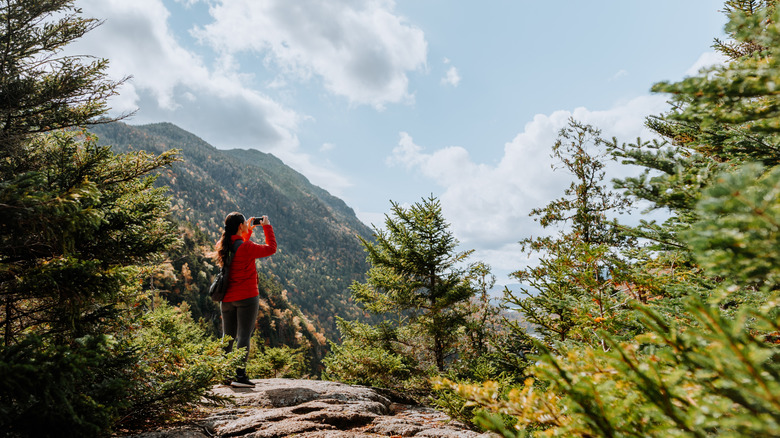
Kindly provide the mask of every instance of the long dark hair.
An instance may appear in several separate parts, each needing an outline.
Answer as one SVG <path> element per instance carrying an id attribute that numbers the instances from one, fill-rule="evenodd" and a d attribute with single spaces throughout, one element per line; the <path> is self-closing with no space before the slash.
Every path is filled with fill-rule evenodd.
<path id="1" fill-rule="evenodd" d="M 232 245 L 232 241 L 231 237 L 237 233 L 239 228 L 240 224 L 245 222 L 245 218 L 240 212 L 232 212 L 226 216 L 224 230 L 222 235 L 216 246 L 216 258 L 219 266 L 223 266 L 225 261 L 227 258 Z"/>

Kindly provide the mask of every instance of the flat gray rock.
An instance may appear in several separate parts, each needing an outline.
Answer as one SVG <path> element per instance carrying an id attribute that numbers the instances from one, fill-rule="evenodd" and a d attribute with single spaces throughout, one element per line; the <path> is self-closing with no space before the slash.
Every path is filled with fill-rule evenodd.
<path id="1" fill-rule="evenodd" d="M 317 380 L 274 379 L 252 380 L 257 385 L 253 388 L 234 388 L 223 385 L 214 386 L 212 393 L 233 399 L 234 405 L 227 407 L 210 407 L 211 415 L 199 421 L 199 425 L 152 432 L 131 436 L 135 438 L 190 438 L 215 437 L 279 438 L 294 436 L 304 438 L 342 438 L 394 437 L 445 438 L 456 437 L 471 438 L 496 437 L 492 434 L 481 434 L 468 429 L 465 425 L 451 421 L 445 414 L 432 409 L 394 402 L 377 390 L 367 387 Z"/>

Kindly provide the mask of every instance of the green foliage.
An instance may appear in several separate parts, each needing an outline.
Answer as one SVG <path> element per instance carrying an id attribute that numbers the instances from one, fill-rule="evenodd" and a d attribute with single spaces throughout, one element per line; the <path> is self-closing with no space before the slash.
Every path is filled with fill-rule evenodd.
<path id="1" fill-rule="evenodd" d="M 596 128 L 572 120 L 560 133 L 552 149 L 562 168 L 574 175 L 574 180 L 561 198 L 531 212 L 544 227 L 562 227 L 557 235 L 523 239 L 521 243 L 529 252 L 540 254 L 540 264 L 515 272 L 513 276 L 537 292 L 524 289 L 520 298 L 509 290 L 505 291 L 505 305 L 521 313 L 522 321 L 505 321 L 506 333 L 494 340 L 492 352 L 474 358 L 468 367 L 437 380 L 437 404 L 459 418 L 507 436 L 516 436 L 513 427 L 515 412 L 498 410 L 498 416 L 489 413 L 497 407 L 485 401 L 478 390 L 484 382 L 494 400 L 501 400 L 508 395 L 511 399 L 523 389 L 521 382 L 536 373 L 530 354 L 545 349 L 565 351 L 571 345 L 609 350 L 610 334 L 626 340 L 640 331 L 636 317 L 627 304 L 630 299 L 641 299 L 642 295 L 624 287 L 625 277 L 621 274 L 627 263 L 619 251 L 632 248 L 633 240 L 623 235 L 618 224 L 611 216 L 626 210 L 631 204 L 626 198 L 605 188 L 603 184 L 605 153 L 597 149 L 606 144 Z M 525 428 L 520 434 L 530 433 Z"/>
<path id="2" fill-rule="evenodd" d="M 496 281 L 488 266 L 480 262 L 461 268 L 471 251 L 455 253 L 457 242 L 449 231 L 437 200 L 431 197 L 406 209 L 393 202 L 393 216 L 386 216 L 385 230 L 376 229 L 376 244 L 363 241 L 372 267 L 364 284 L 355 283 L 352 288 L 355 299 L 373 313 L 395 316 L 396 320 L 388 320 L 376 325 L 338 319 L 338 325 L 342 335 L 342 343 L 331 345 L 331 352 L 323 361 L 326 366 L 324 377 L 351 383 L 395 389 L 418 397 L 429 396 L 428 401 L 445 410 L 453 417 L 468 422 L 474 417 L 473 410 L 459 394 L 448 390 L 431 391 L 429 379 L 445 371 L 453 379 L 472 381 L 488 376 L 509 378 L 495 353 L 497 344 L 504 333 L 500 328 L 499 310 L 490 304 L 488 293 Z"/>
<path id="3" fill-rule="evenodd" d="M 447 414 L 452 418 L 475 427 L 479 426 L 480 418 L 490 413 L 485 409 L 472 402 L 469 397 L 464 397 L 463 393 L 453 390 L 452 385 L 477 385 L 487 381 L 496 382 L 503 392 L 500 396 L 505 396 L 507 391 L 524 379 L 523 373 L 524 369 L 519 369 L 506 370 L 502 369 L 502 358 L 499 352 L 492 353 L 470 358 L 457 364 L 441 375 L 433 378 L 434 386 L 430 398 L 430 403 Z M 512 416 L 503 415 L 502 424 L 513 425 L 515 421 Z"/>
<path id="4" fill-rule="evenodd" d="M 607 189 L 602 183 L 605 176 L 604 166 L 606 154 L 599 149 L 606 142 L 602 139 L 600 130 L 590 125 L 585 125 L 570 117 L 567 127 L 561 129 L 557 139 L 552 148 L 552 157 L 559 160 L 559 164 L 553 165 L 553 169 L 563 169 L 574 176 L 574 180 L 564 192 L 564 196 L 551 202 L 545 207 L 532 210 L 530 215 L 535 216 L 543 227 L 565 223 L 571 226 L 572 232 L 581 241 L 587 244 L 596 243 L 616 244 L 622 240 L 614 221 L 608 219 L 607 215 L 627 211 L 631 204 L 628 198 Z M 523 243 L 533 249 L 543 249 L 544 240 L 526 239 Z"/>
<path id="5" fill-rule="evenodd" d="M 445 372 L 432 376 L 434 381 L 444 378 L 449 381 L 464 384 L 482 383 L 489 380 L 501 382 L 502 387 L 508 388 L 525 378 L 525 370 L 530 364 L 522 350 L 528 348 L 528 343 L 518 342 L 517 336 L 511 336 L 512 332 L 500 308 L 491 304 L 488 293 L 495 285 L 495 278 L 490 272 L 490 266 L 483 263 L 476 263 L 471 268 L 468 277 L 474 289 L 481 292 L 479 296 L 464 304 L 465 324 L 459 335 L 458 355 Z M 481 411 L 458 393 L 446 388 L 434 386 L 429 397 L 429 403 L 442 410 L 454 419 L 476 427 L 476 413 Z M 505 421 L 512 423 L 511 417 L 506 417 Z"/>
<path id="6" fill-rule="evenodd" d="M 100 315 L 114 319 L 102 322 L 103 330 L 116 332 L 113 336 L 95 335 L 74 339 L 66 343 L 49 343 L 36 338 L 27 338 L 3 348 L 0 365 L 4 379 L 1 383 L 5 397 L 0 398 L 1 423 L 12 436 L 102 436 L 115 427 L 136 427 L 165 420 L 185 411 L 201 400 L 215 382 L 233 372 L 239 360 L 236 354 L 230 357 L 224 355 L 221 342 L 214 341 L 206 326 L 195 324 L 186 305 L 176 309 L 157 298 L 151 311 L 141 314 L 135 323 L 131 318 L 133 313 L 123 312 L 124 318 L 119 321 L 114 313 Z"/>
<path id="7" fill-rule="evenodd" d="M 650 332 L 637 338 L 637 343 L 613 343 L 609 352 L 598 349 L 571 349 L 564 356 L 546 354 L 532 371 L 551 385 L 543 391 L 532 382 L 502 398 L 497 386 L 453 386 L 463 395 L 491 410 L 516 417 L 521 425 L 546 430 L 542 436 L 702 437 L 709 436 L 780 436 L 780 407 L 777 393 L 780 388 L 779 351 L 776 334 L 780 326 L 776 313 L 778 298 L 776 294 L 760 310 L 744 309 L 734 319 L 725 318 L 717 306 L 692 298 L 686 310 L 693 318 L 694 327 L 670 322 L 645 307 L 643 320 Z M 758 321 L 751 329 L 746 323 L 751 319 Z"/>
<path id="8" fill-rule="evenodd" d="M 68 345 L 47 343 L 39 337 L 30 336 L 12 345 L 0 346 L 0 426 L 5 436 L 14 437 L 30 436 L 41 437 L 102 437 L 112 426 L 120 411 L 127 408 L 132 401 L 126 397 L 131 384 L 122 371 L 132 366 L 136 358 L 129 346 L 109 336 L 85 336 Z"/>
<path id="9" fill-rule="evenodd" d="M 648 119 L 648 125 L 669 141 L 617 146 L 617 140 L 608 145 L 615 156 L 647 169 L 641 177 L 617 182 L 634 196 L 651 202 L 654 207 L 668 207 L 673 215 L 664 224 L 644 223 L 633 233 L 654 240 L 652 251 L 634 250 L 625 253 L 633 263 L 618 270 L 631 288 L 647 288 L 650 299 L 633 302 L 642 333 L 630 339 L 605 330 L 599 333 L 607 346 L 560 344 L 557 350 L 544 349 L 530 372 L 534 377 L 505 395 L 496 382 L 477 385 L 442 384 L 489 411 L 513 416 L 518 422 L 518 431 L 509 430 L 496 416 L 483 416 L 483 426 L 507 436 L 594 436 L 637 437 L 780 436 L 780 341 L 780 296 L 778 292 L 780 220 L 780 178 L 776 149 L 777 139 L 774 84 L 777 73 L 777 14 L 775 2 L 729 1 L 725 10 L 732 15 L 727 30 L 736 41 L 715 44 L 732 58 L 732 62 L 676 84 L 658 84 L 655 90 L 676 93 L 670 114 Z"/>
<path id="10" fill-rule="evenodd" d="M 780 188 L 780 167 L 775 167 L 765 173 L 763 166 L 754 163 L 717 177 L 717 184 L 704 192 L 706 196 L 699 204 L 701 219 L 684 235 L 697 255 L 697 261 L 710 275 L 722 278 L 724 283 L 754 287 L 776 289 L 780 280 L 777 268 L 780 264 L 780 220 L 780 206 L 778 192 Z"/>
<path id="11" fill-rule="evenodd" d="M 736 38 L 736 34 L 737 26 L 731 26 L 726 29 L 727 34 L 730 39 L 725 41 L 716 38 L 713 47 L 720 53 L 726 56 L 732 60 L 748 57 L 761 52 L 767 50 L 766 46 L 762 45 L 762 41 L 756 38 L 746 38 L 741 40 Z M 738 14 L 743 14 L 747 16 L 752 16 L 756 14 L 771 14 L 776 8 L 776 1 L 772 0 L 726 0 L 723 10 L 727 15 Z"/>
<path id="12" fill-rule="evenodd" d="M 760 160 L 773 165 L 778 163 L 776 150 L 777 134 L 780 129 L 780 106 L 775 89 L 779 77 L 780 31 L 778 27 L 778 12 L 773 4 L 767 7 L 733 8 L 726 29 L 736 44 L 751 47 L 742 55 L 737 55 L 729 65 L 715 67 L 701 75 L 695 76 L 673 84 L 662 82 L 653 87 L 654 91 L 678 94 L 687 97 L 687 104 L 672 119 L 697 125 L 710 135 L 719 132 L 725 133 L 720 141 L 709 141 L 705 146 L 710 154 L 732 161 Z"/>
<path id="13" fill-rule="evenodd" d="M 202 319 L 210 324 L 211 332 L 217 336 L 221 336 L 221 315 L 218 303 L 214 302 L 205 292 L 209 287 L 218 268 L 210 256 L 214 251 L 214 247 L 205 234 L 191 224 L 173 220 L 177 225 L 177 233 L 180 239 L 179 243 L 166 252 L 165 259 L 151 269 L 147 269 L 143 274 L 143 288 L 158 293 L 170 304 L 176 306 L 186 303 L 192 314 L 193 319 L 198 320 Z"/>
<path id="14" fill-rule="evenodd" d="M 668 140 L 661 143 L 641 143 L 618 146 L 616 141 L 609 145 L 614 155 L 628 164 L 640 166 L 645 169 L 641 176 L 618 181 L 617 185 L 636 197 L 649 202 L 655 208 L 669 208 L 672 214 L 664 224 L 644 223 L 632 232 L 636 235 L 648 239 L 654 244 L 649 249 L 656 252 L 633 257 L 646 260 L 633 273 L 634 280 L 647 274 L 660 276 L 651 287 L 657 295 L 672 299 L 690 295 L 708 295 L 722 278 L 714 272 L 715 277 L 703 275 L 700 258 L 694 260 L 689 244 L 684 237 L 690 234 L 691 225 L 702 219 L 696 207 L 707 187 L 717 183 L 716 179 L 746 163 L 760 162 L 768 166 L 777 164 L 777 134 L 767 127 L 777 118 L 769 113 L 758 114 L 749 109 L 753 106 L 771 108 L 776 99 L 772 77 L 777 75 L 777 10 L 774 1 L 727 1 L 724 10 L 731 16 L 725 32 L 733 39 L 726 42 L 716 40 L 715 47 L 732 59 L 728 65 L 718 66 L 674 84 L 660 83 L 653 89 L 671 93 L 672 109 L 662 116 L 648 118 L 647 125 Z M 698 231 L 704 234 L 696 245 L 707 245 L 707 240 L 731 239 L 743 232 L 732 230 L 722 233 L 716 228 Z M 723 195 L 710 198 L 713 209 L 707 212 L 708 217 L 719 214 L 716 205 L 727 201 Z M 681 310 L 679 306 L 668 301 L 659 303 L 667 306 L 670 314 Z M 771 252 L 756 251 L 757 266 L 768 262 L 759 260 Z"/>
<path id="15" fill-rule="evenodd" d="M 237 351 L 226 356 L 223 351 L 224 344 L 213 337 L 206 326 L 192 320 L 188 306 L 172 307 L 159 297 L 154 297 L 149 304 L 153 307 L 141 316 L 137 324 L 130 327 L 129 341 L 136 353 L 138 359 L 129 373 L 134 386 L 124 396 L 130 400 L 128 409 L 123 410 L 120 425 L 136 427 L 145 423 L 155 423 L 172 418 L 190 409 L 205 398 L 216 402 L 223 401 L 207 392 L 215 383 L 233 374 L 241 359 Z"/>

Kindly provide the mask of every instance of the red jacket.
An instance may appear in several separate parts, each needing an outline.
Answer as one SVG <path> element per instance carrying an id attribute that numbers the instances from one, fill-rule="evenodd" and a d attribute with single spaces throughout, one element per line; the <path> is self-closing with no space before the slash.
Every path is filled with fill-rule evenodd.
<path id="1" fill-rule="evenodd" d="M 231 244 L 241 238 L 244 242 L 239 247 L 231 262 L 228 286 L 223 302 L 228 302 L 237 301 L 253 297 L 258 295 L 258 276 L 255 263 L 255 259 L 270 256 L 276 252 L 277 246 L 273 229 L 271 225 L 264 225 L 263 228 L 266 243 L 262 245 L 252 242 L 250 238 L 252 234 L 252 230 L 241 236 L 235 235 L 231 237 Z"/>

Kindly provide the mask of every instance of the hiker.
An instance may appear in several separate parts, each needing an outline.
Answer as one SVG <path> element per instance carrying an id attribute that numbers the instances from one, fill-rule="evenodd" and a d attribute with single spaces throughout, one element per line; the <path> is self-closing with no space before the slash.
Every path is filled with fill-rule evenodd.
<path id="1" fill-rule="evenodd" d="M 274 232 L 267 216 L 256 218 L 252 217 L 247 221 L 241 213 L 231 212 L 225 219 L 225 228 L 222 236 L 216 246 L 216 261 L 221 267 L 228 261 L 229 253 L 234 253 L 230 264 L 227 291 L 220 305 L 222 318 L 223 336 L 229 336 L 233 339 L 226 346 L 226 352 L 231 352 L 234 342 L 237 349 L 246 348 L 243 358 L 243 365 L 236 370 L 236 376 L 231 380 L 230 386 L 247 388 L 256 386 L 246 375 L 246 369 L 251 337 L 255 328 L 259 305 L 258 277 L 255 260 L 275 254 L 277 247 Z M 257 244 L 250 240 L 254 228 L 261 224 L 265 238 L 265 244 Z"/>

